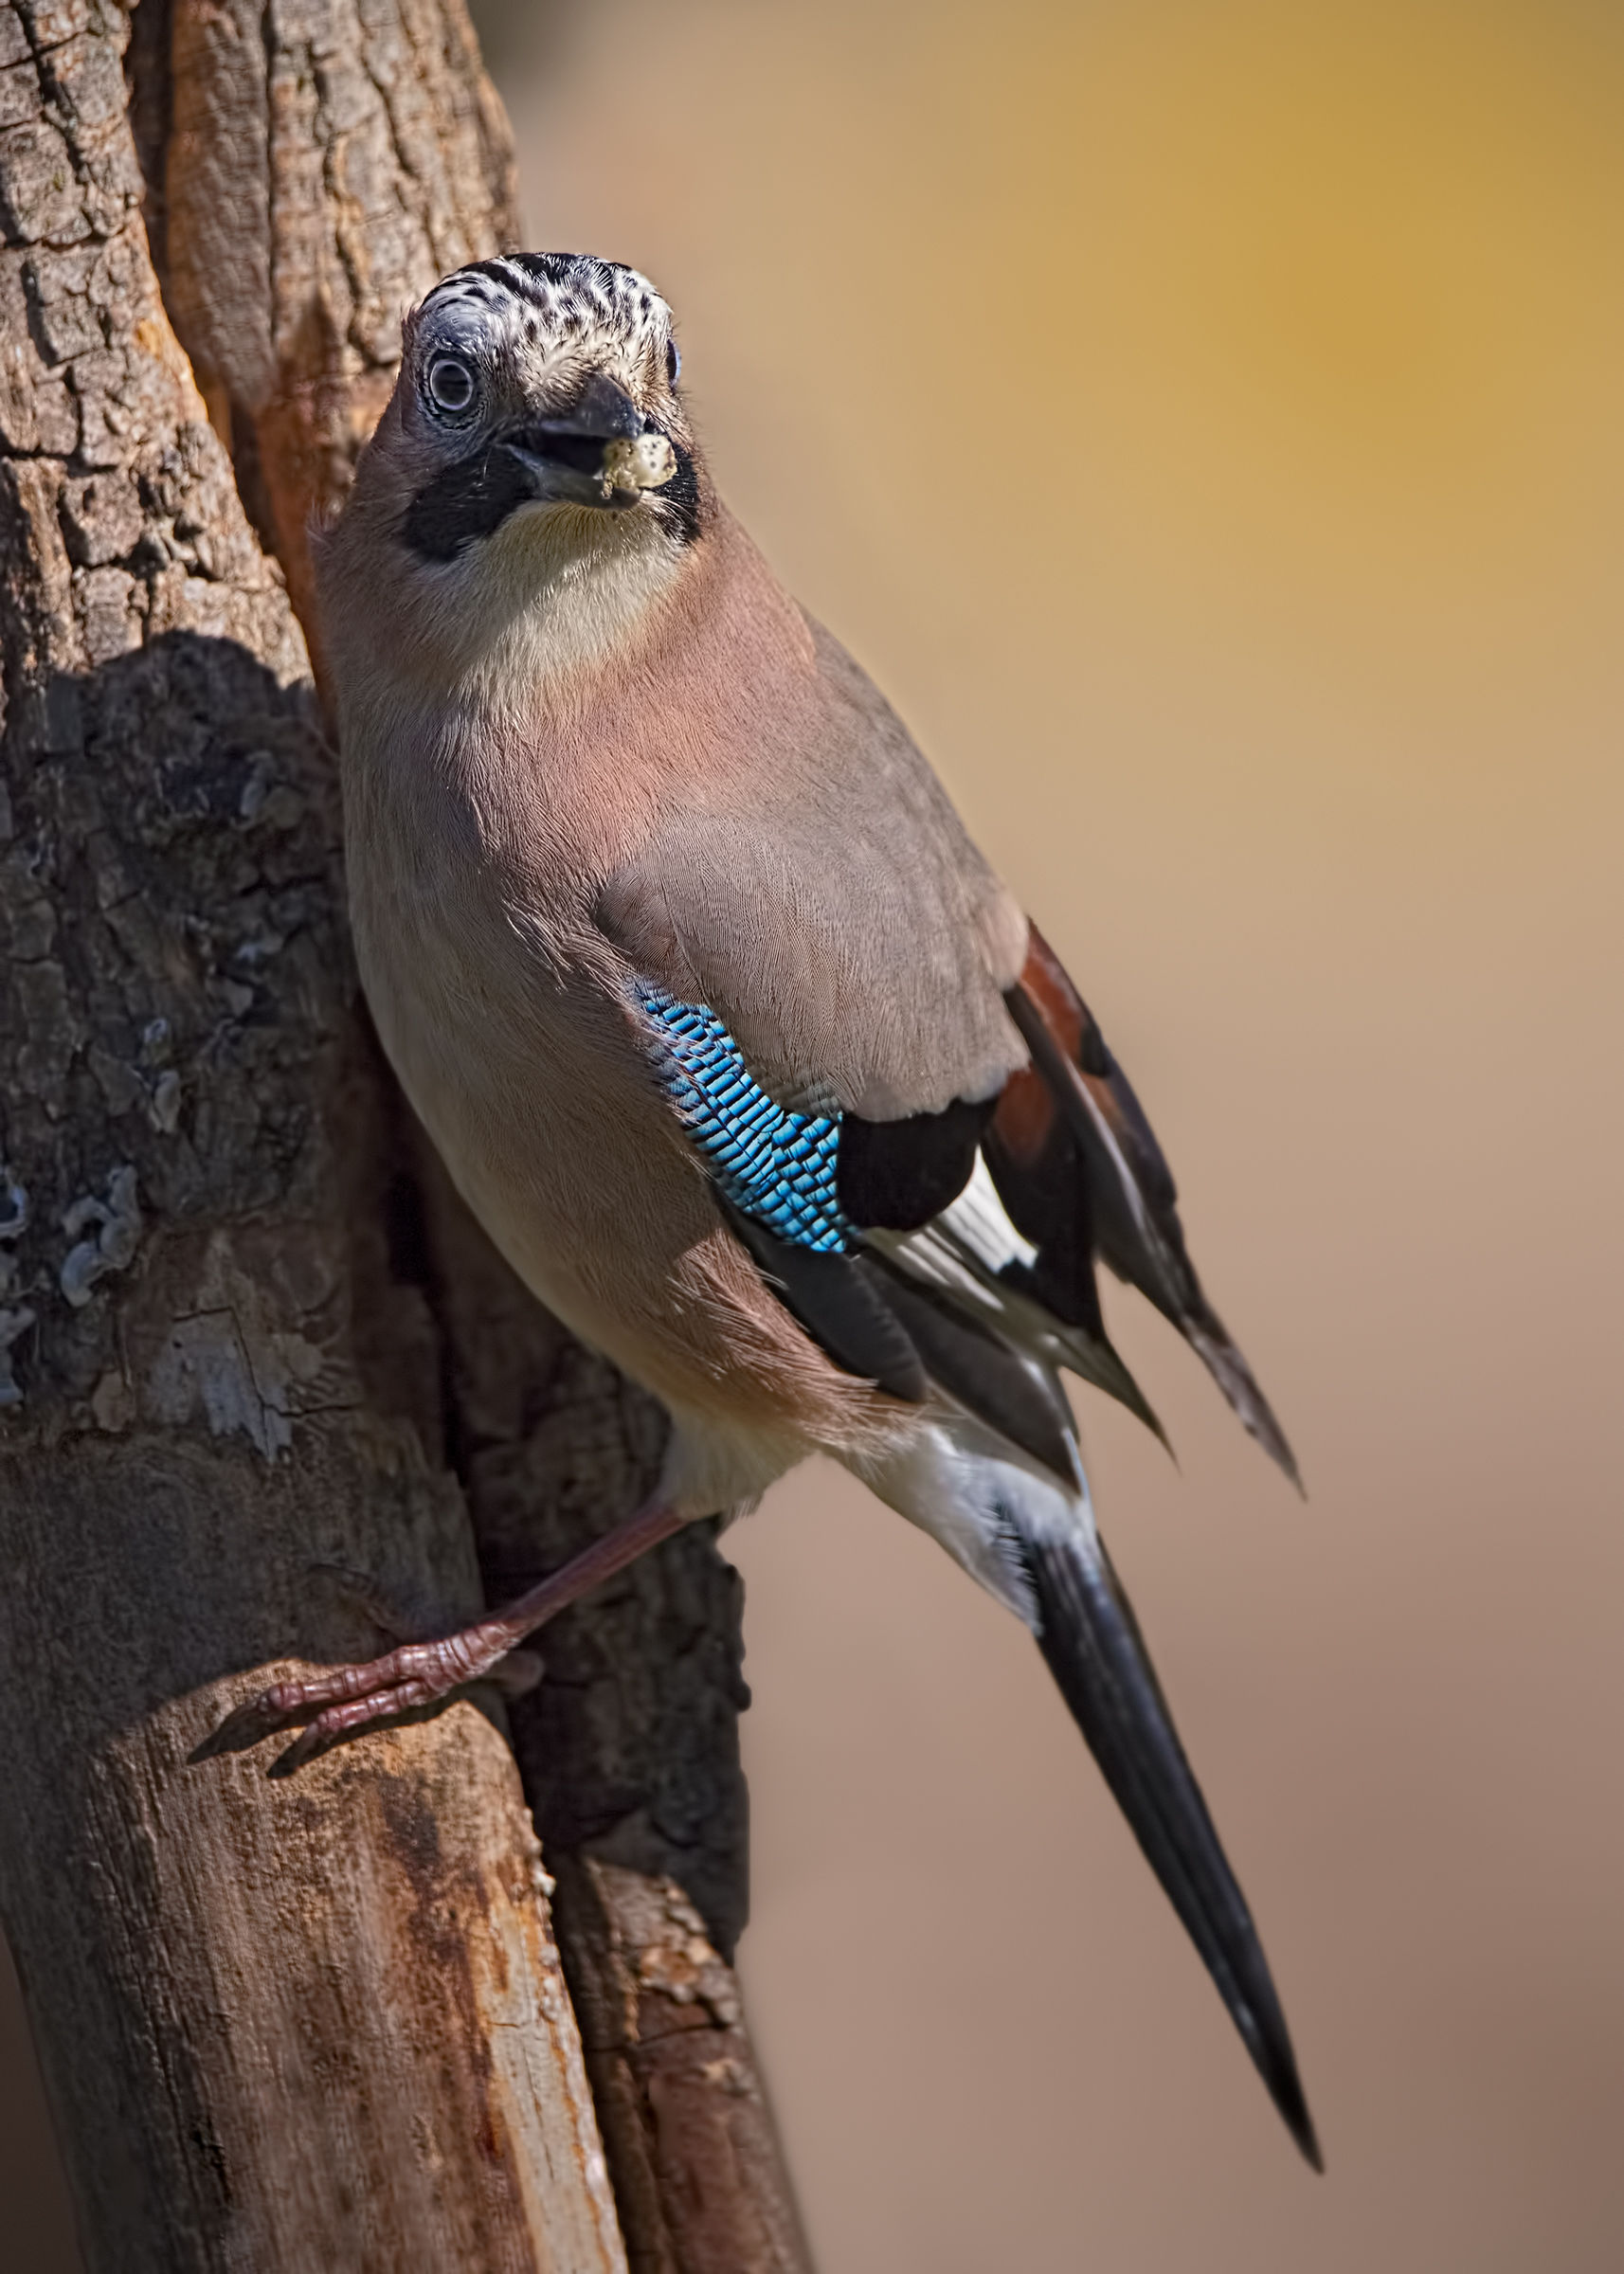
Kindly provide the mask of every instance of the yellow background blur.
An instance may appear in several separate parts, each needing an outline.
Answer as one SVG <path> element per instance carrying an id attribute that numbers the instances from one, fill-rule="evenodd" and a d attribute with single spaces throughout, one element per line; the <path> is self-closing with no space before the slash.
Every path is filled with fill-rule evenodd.
<path id="1" fill-rule="evenodd" d="M 1127 1353 L 1173 1432 L 1182 1473 L 1097 1399 L 1082 1414 L 1099 1506 L 1280 1980 L 1330 2169 L 1301 2170 L 1172 1915 L 1136 1855 L 1028 1639 L 922 1540 L 832 1472 L 803 1473 L 730 1540 L 748 1577 L 755 1904 L 742 1959 L 754 2021 L 823 2274 L 1610 2274 L 1624 2263 L 1624 1430 L 1620 1426 L 1624 768 L 1624 18 L 1591 0 L 1109 0 L 1073 7 L 612 0 L 538 11 L 487 0 L 486 35 L 518 128 L 532 242 L 613 254 L 649 270 L 677 307 L 689 385 L 721 485 L 791 585 L 880 678 L 1092 1000 L 1172 1155 L 1197 1261 L 1293 1435 L 1312 1496 L 1305 1510 L 1230 1422 L 1195 1363 L 1132 1297 L 1110 1305 Z M 17 2133 L 4 2199 L 27 2211 L 40 2161 Z"/>

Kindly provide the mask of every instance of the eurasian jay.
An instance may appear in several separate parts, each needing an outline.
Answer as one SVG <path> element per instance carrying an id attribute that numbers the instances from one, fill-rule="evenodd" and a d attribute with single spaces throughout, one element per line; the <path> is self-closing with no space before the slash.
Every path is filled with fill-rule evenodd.
<path id="1" fill-rule="evenodd" d="M 447 277 L 407 318 L 400 377 L 336 524 L 316 540 L 322 629 L 338 712 L 352 914 L 361 976 L 386 1052 L 462 1194 L 521 1278 L 562 1322 L 664 1401 L 673 1423 L 659 1489 L 647 1507 L 520 1600 L 461 1633 L 267 1691 L 223 1724 L 217 1745 L 305 1721 L 283 1772 L 353 1730 L 479 1678 L 552 1613 L 692 1518 L 741 1511 L 810 1453 L 829 1453 L 936 1541 L 1029 1629 L 1304 2155 L 1319 2155 L 1272 1979 L 1093 1518 L 1062 1368 L 1156 1421 L 1105 1331 L 1094 1259 L 1140 1290 L 1193 1345 L 1245 1425 L 1295 1482 L 1288 1443 L 1189 1263 L 1167 1166 L 1132 1090 L 1066 972 L 972 841 L 897 716 L 837 641 L 795 605 L 713 489 L 680 394 L 670 308 L 639 273 L 594 257 L 536 254 L 485 260 Z"/>

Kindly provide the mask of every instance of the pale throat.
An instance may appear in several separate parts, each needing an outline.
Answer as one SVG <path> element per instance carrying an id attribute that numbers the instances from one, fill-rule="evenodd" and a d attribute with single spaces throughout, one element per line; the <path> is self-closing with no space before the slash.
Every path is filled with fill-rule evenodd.
<path id="1" fill-rule="evenodd" d="M 521 687 L 534 692 L 554 682 L 561 687 L 623 657 L 681 573 L 689 549 L 651 518 L 632 515 L 603 529 L 575 514 L 524 514 L 497 532 L 469 566 L 469 615 L 485 632 L 467 659 L 470 689 L 499 702 Z"/>

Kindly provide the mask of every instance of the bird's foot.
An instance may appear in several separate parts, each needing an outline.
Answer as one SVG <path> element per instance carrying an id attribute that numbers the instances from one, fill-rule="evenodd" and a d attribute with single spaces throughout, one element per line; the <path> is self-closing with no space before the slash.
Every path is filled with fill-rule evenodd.
<path id="1" fill-rule="evenodd" d="M 478 1681 L 491 1680 L 510 1695 L 521 1694 L 541 1679 L 541 1662 L 532 1653 L 515 1651 L 510 1623 L 498 1619 L 480 1622 L 437 1640 L 406 1644 L 370 1662 L 334 1667 L 310 1679 L 278 1682 L 236 1707 L 192 1753 L 193 1762 L 246 1749 L 279 1730 L 302 1723 L 307 1726 L 270 1768 L 272 1777 L 287 1777 L 358 1731 L 450 1698 Z"/>
<path id="2" fill-rule="evenodd" d="M 561 1610 L 681 1528 L 686 1519 L 657 1495 L 616 1527 L 500 1611 L 439 1640 L 406 1644 L 370 1662 L 340 1666 L 310 1679 L 277 1683 L 239 1706 L 192 1752 L 193 1762 L 247 1748 L 283 1727 L 305 1722 L 304 1731 L 273 1765 L 271 1775 L 284 1778 L 362 1729 L 446 1699 L 476 1682 L 488 1679 L 517 1694 L 540 1679 L 540 1662 L 514 1646 Z"/>

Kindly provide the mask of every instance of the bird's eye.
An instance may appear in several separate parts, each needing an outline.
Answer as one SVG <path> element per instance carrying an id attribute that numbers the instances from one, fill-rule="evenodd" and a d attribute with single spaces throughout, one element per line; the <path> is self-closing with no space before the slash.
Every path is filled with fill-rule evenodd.
<path id="1" fill-rule="evenodd" d="M 668 340 L 666 352 L 668 380 L 672 387 L 676 385 L 679 376 L 681 366 L 680 354 L 675 340 Z"/>
<path id="2" fill-rule="evenodd" d="M 434 406 L 444 413 L 458 415 L 468 410 L 475 399 L 477 379 L 470 366 L 461 357 L 442 353 L 435 357 L 429 366 L 426 378 L 427 392 Z"/>

